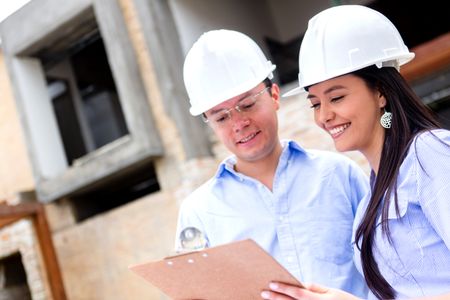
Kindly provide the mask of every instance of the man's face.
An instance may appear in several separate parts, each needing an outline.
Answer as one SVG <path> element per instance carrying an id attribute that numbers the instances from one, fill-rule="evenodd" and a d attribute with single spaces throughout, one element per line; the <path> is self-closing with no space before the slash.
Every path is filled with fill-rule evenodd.
<path id="1" fill-rule="evenodd" d="M 222 141 L 229 151 L 236 155 L 238 161 L 253 162 L 264 159 L 272 154 L 279 143 L 278 132 L 278 128 L 277 111 L 279 107 L 279 87 L 275 84 L 271 87 L 266 89 L 265 83 L 260 83 L 259 85 L 245 93 L 232 98 L 212 108 L 205 113 L 210 125 L 218 137 Z"/>

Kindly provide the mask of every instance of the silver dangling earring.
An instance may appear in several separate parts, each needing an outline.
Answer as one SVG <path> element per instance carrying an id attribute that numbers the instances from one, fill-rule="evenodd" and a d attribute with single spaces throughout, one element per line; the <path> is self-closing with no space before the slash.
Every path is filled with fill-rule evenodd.
<path id="1" fill-rule="evenodd" d="M 391 127 L 392 113 L 386 111 L 386 109 L 384 109 L 384 113 L 381 117 L 380 119 L 380 123 L 382 126 L 383 127 L 387 129 L 390 129 Z"/>

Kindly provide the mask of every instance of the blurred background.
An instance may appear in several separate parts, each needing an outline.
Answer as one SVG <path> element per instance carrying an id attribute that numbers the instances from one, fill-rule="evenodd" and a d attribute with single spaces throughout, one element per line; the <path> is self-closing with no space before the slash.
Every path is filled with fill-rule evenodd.
<path id="1" fill-rule="evenodd" d="M 47 0 L 13 1 L 0 0 L 0 299 L 166 299 L 164 295 L 129 270 L 130 265 L 160 259 L 172 253 L 178 208 L 183 198 L 214 173 L 217 165 L 228 153 L 199 118 L 192 117 L 188 112 L 189 104 L 182 80 L 182 66 L 185 55 L 195 40 L 205 31 L 222 28 L 238 30 L 254 38 L 277 66 L 276 79 L 283 92 L 296 85 L 298 69 L 298 50 L 310 17 L 328 7 L 344 4 L 362 4 L 380 11 L 393 21 L 401 33 L 407 46 L 416 54 L 416 58 L 401 70 L 423 101 L 437 113 L 445 128 L 450 128 L 450 29 L 444 1 L 421 1 L 235 0 Z M 314 124 L 307 100 L 301 95 L 283 99 L 279 113 L 281 138 L 293 138 L 305 147 L 335 151 L 331 139 Z M 345 153 L 368 171 L 368 167 L 359 153 Z"/>

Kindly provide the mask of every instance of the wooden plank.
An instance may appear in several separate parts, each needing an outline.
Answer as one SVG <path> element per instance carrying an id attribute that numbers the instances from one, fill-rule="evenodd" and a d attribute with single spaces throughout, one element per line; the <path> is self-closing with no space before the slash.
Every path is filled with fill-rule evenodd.
<path id="1" fill-rule="evenodd" d="M 20 218 L 24 217 L 29 216 L 35 213 L 39 206 L 39 204 L 37 203 L 23 203 L 16 205 L 11 205 L 3 204 L 4 203 L 0 204 L 0 219 L 3 219 L 3 217 L 15 217 Z"/>
<path id="2" fill-rule="evenodd" d="M 9 217 L 3 216 L 5 217 L 0 217 L 0 228 L 4 227 L 5 226 L 9 225 L 19 220 L 21 218 L 13 217 Z"/>
<path id="3" fill-rule="evenodd" d="M 53 300 L 67 300 L 65 293 L 61 274 L 50 231 L 46 217 L 44 206 L 39 203 L 22 203 L 17 205 L 12 205 L 0 204 L 0 228 L 22 219 L 31 217 L 38 239 L 39 246 L 43 257 L 44 265 Z"/>
<path id="4" fill-rule="evenodd" d="M 52 295 L 55 300 L 65 300 L 67 299 L 65 294 L 64 287 L 60 270 L 56 254 L 54 248 L 52 237 L 49 228 L 46 217 L 44 208 L 41 204 L 37 210 L 35 215 L 33 219 L 35 226 L 39 242 L 40 247 L 45 264 Z"/>
<path id="5" fill-rule="evenodd" d="M 444 69 L 450 67 L 450 32 L 449 32 L 411 49 L 417 56 L 409 63 L 401 67 L 401 74 L 409 81 L 413 81 Z"/>

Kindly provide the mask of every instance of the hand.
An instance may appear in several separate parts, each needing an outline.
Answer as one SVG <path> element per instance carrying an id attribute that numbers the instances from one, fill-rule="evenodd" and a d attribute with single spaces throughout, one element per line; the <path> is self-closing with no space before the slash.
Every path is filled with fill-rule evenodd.
<path id="1" fill-rule="evenodd" d="M 269 286 L 270 290 L 266 290 L 261 293 L 262 299 L 277 300 L 290 300 L 295 299 L 299 300 L 303 299 L 314 300 L 318 300 L 322 299 L 327 300 L 357 300 L 360 299 L 346 292 L 336 289 L 329 288 L 325 287 L 315 284 L 305 284 L 303 289 L 297 286 L 276 282 L 272 282 Z"/>

